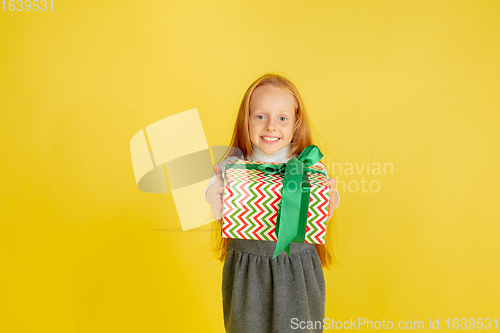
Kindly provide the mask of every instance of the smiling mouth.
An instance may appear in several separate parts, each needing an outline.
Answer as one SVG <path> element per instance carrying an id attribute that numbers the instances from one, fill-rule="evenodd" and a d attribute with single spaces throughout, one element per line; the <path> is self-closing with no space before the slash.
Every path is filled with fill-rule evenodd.
<path id="1" fill-rule="evenodd" d="M 281 138 L 276 137 L 260 136 L 261 140 L 266 143 L 275 143 L 281 140 Z"/>

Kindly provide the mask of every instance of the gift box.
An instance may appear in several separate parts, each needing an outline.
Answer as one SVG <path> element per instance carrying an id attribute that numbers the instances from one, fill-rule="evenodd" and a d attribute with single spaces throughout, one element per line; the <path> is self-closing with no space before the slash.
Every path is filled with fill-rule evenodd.
<path id="1" fill-rule="evenodd" d="M 325 240 L 329 201 L 329 189 L 326 175 L 320 165 L 314 165 L 322 156 L 316 146 L 310 146 L 300 156 L 285 163 L 258 162 L 241 160 L 228 160 L 225 171 L 223 199 L 222 222 L 222 237 L 277 242 L 275 257 L 284 249 L 289 255 L 290 242 L 324 244 Z M 312 155 L 316 157 L 312 159 L 307 157 Z"/>

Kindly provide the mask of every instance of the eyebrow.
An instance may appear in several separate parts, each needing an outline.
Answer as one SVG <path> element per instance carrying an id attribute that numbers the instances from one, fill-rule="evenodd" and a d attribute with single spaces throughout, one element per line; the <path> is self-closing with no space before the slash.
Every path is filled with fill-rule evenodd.
<path id="1" fill-rule="evenodd" d="M 252 111 L 256 111 L 255 112 L 260 110 L 265 111 L 269 111 L 265 108 L 257 108 Z M 289 112 L 293 113 L 294 111 L 295 110 L 291 111 L 293 110 L 278 110 L 278 112 Z"/>

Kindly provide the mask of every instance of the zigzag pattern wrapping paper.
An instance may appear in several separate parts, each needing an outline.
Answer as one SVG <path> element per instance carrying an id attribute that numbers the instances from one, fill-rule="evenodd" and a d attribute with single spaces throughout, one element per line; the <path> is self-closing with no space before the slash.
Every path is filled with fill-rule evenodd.
<path id="1" fill-rule="evenodd" d="M 230 168 L 228 164 L 268 164 L 279 165 L 280 163 L 246 161 L 242 160 L 229 160 L 226 166 L 223 197 L 222 226 L 222 237 L 244 239 L 276 241 L 275 226 L 282 194 L 284 175 L 280 174 L 271 175 L 259 170 L 237 169 Z M 329 201 L 329 189 L 326 176 L 322 174 L 307 172 L 310 184 L 310 195 L 305 239 L 305 243 L 325 244 L 325 240 Z M 312 165 L 309 169 L 324 170 L 318 165 Z"/>

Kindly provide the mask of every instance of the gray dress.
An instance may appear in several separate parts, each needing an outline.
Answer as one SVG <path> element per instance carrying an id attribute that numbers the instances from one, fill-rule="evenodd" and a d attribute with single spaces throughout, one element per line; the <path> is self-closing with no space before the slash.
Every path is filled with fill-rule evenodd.
<path id="1" fill-rule="evenodd" d="M 314 244 L 298 243 L 293 242 L 290 246 L 290 257 L 283 250 L 277 258 L 272 259 L 275 250 L 276 242 L 272 241 L 246 240 L 242 239 L 230 239 L 226 251 L 226 258 L 223 266 L 222 289 L 224 324 L 226 331 L 232 333 L 303 332 L 323 332 L 319 324 L 317 329 L 295 329 L 301 321 L 304 328 L 309 320 L 313 322 L 319 321 L 323 322 L 325 315 L 325 300 L 326 292 L 324 276 L 320 260 Z M 287 162 L 289 145 L 272 155 L 265 154 L 259 149 L 254 146 L 252 155 L 248 160 L 268 162 Z M 225 161 L 219 164 L 224 175 Z M 214 181 L 214 175 L 208 185 L 212 185 Z"/>
<path id="2" fill-rule="evenodd" d="M 224 319 L 224 324 L 227 332 L 251 333 L 278 332 L 293 332 L 300 321 L 323 321 L 325 314 L 325 282 L 320 260 L 316 250 L 314 244 L 291 243 L 289 257 L 283 250 L 277 258 L 272 259 L 276 242 L 238 239 L 230 239 L 223 268 L 222 292 Z M 302 332 L 324 332 L 319 328 L 315 330 L 297 329 Z"/>

